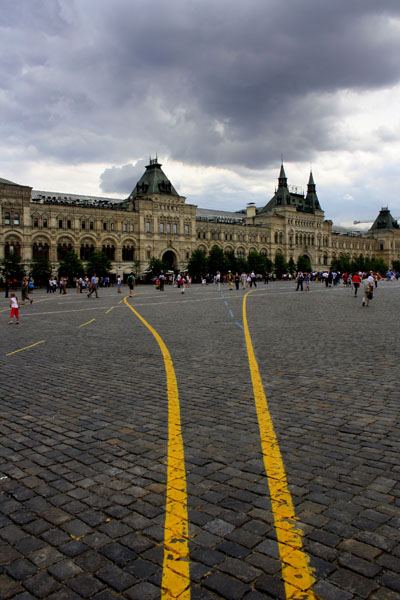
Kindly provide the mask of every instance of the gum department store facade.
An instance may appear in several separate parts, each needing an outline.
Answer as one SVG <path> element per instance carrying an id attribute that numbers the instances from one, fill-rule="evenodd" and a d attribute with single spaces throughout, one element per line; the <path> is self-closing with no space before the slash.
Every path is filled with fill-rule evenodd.
<path id="1" fill-rule="evenodd" d="M 143 175 L 127 199 L 122 200 L 38 191 L 0 178 L 0 259 L 12 252 L 18 252 L 27 267 L 32 259 L 39 256 L 47 256 L 56 272 L 58 263 L 69 249 L 74 249 L 84 262 L 93 250 L 103 250 L 113 262 L 113 272 L 122 276 L 132 272 L 144 274 L 152 257 L 163 259 L 174 269 L 184 270 L 193 250 L 201 249 L 207 254 L 215 243 L 225 251 L 233 251 L 237 257 L 246 257 L 250 251 L 260 252 L 272 260 L 280 253 L 288 261 L 291 257 L 296 261 L 300 255 L 308 256 L 314 270 L 322 271 L 328 268 L 334 258 L 344 255 L 383 258 L 391 268 L 393 260 L 400 260 L 400 229 L 387 208 L 383 208 L 368 232 L 337 232 L 329 220 L 325 220 L 317 195 L 312 173 L 310 175 L 306 194 L 293 192 L 288 186 L 283 164 L 279 172 L 278 186 L 272 199 L 261 209 L 251 204 L 243 211 L 231 212 L 200 208 L 186 203 L 186 199 L 178 194 L 162 170 L 157 159 L 151 159 Z"/>

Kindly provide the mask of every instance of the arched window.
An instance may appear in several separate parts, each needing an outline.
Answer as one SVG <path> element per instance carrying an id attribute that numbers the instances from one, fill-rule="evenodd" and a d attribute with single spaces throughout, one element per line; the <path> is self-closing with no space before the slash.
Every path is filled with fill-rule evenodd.
<path id="1" fill-rule="evenodd" d="M 33 244 L 32 251 L 32 255 L 33 259 L 41 258 L 45 258 L 48 259 L 49 257 L 49 247 L 47 243 L 41 242 L 36 242 Z"/>
<path id="2" fill-rule="evenodd" d="M 122 249 L 122 260 L 125 261 L 133 261 L 134 259 L 134 246 L 130 245 L 125 246 L 125 244 Z"/>
<path id="3" fill-rule="evenodd" d="M 20 217 L 19 213 L 14 213 L 14 225 L 20 225 Z"/>
<path id="4" fill-rule="evenodd" d="M 11 212 L 5 212 L 4 217 L 4 224 L 6 225 L 10 225 L 11 220 L 10 213 Z"/>
<path id="5" fill-rule="evenodd" d="M 278 232 L 275 232 L 274 237 L 275 244 L 276 243 L 278 243 Z"/>
<path id="6" fill-rule="evenodd" d="M 88 260 L 94 251 L 94 246 L 95 245 L 86 243 L 87 244 L 81 244 L 80 251 L 80 256 L 81 260 Z"/>
<path id="7" fill-rule="evenodd" d="M 6 258 L 10 256 L 11 254 L 15 254 L 19 256 L 21 256 L 21 250 L 19 242 L 15 241 L 9 241 L 5 243 L 4 250 L 4 254 Z"/>
<path id="8" fill-rule="evenodd" d="M 72 247 L 71 243 L 62 243 L 64 244 L 59 243 L 57 247 L 57 258 L 60 262 L 60 260 L 64 260 L 66 253 L 72 249 Z"/>
<path id="9" fill-rule="evenodd" d="M 279 234 L 279 243 L 282 244 L 283 242 L 283 234 L 281 231 Z"/>
<path id="10" fill-rule="evenodd" d="M 115 249 L 114 245 L 112 245 L 106 244 L 108 245 L 103 245 L 102 248 L 103 251 L 110 260 L 114 261 L 115 257 Z"/>

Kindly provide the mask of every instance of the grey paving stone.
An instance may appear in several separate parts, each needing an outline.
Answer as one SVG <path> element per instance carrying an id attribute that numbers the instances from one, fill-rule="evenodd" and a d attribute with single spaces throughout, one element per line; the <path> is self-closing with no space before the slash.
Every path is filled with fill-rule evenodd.
<path id="1" fill-rule="evenodd" d="M 205 587 L 215 592 L 228 600 L 241 600 L 246 592 L 250 591 L 247 585 L 219 573 L 215 573 L 206 577 L 203 582 Z"/>
<path id="2" fill-rule="evenodd" d="M 160 593 L 158 588 L 150 583 L 145 582 L 143 583 L 139 583 L 131 588 L 125 592 L 126 596 L 131 600 L 156 600 L 159 596 Z"/>
<path id="3" fill-rule="evenodd" d="M 28 579 L 24 581 L 24 586 L 34 597 L 41 598 L 46 598 L 54 592 L 59 589 L 60 586 L 58 582 L 51 577 L 45 572 L 41 572 Z"/>

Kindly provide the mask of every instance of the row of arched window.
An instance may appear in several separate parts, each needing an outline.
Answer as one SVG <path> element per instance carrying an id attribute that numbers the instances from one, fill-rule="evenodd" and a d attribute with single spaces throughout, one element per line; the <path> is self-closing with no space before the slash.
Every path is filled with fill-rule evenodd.
<path id="1" fill-rule="evenodd" d="M 50 259 L 50 248 L 47 242 L 35 242 L 32 247 L 32 255 L 33 259 L 42 258 Z M 4 250 L 5 257 L 9 257 L 12 253 L 21 256 L 21 247 L 19 242 L 10 241 L 5 243 Z M 122 261 L 133 261 L 135 257 L 135 247 L 132 245 L 124 245 L 122 248 Z M 93 244 L 81 244 L 80 249 L 80 256 L 81 260 L 88 260 L 96 248 Z M 63 260 L 68 251 L 74 249 L 71 243 L 59 243 L 57 246 L 57 260 Z M 112 244 L 104 244 L 101 249 L 107 256 L 110 260 L 115 261 L 115 246 Z"/>

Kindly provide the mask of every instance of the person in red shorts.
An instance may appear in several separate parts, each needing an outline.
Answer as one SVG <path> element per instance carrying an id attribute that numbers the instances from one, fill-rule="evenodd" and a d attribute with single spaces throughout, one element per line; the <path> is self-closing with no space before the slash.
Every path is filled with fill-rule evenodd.
<path id="1" fill-rule="evenodd" d="M 20 304 L 18 299 L 14 293 L 11 293 L 10 298 L 10 306 L 11 310 L 10 315 L 10 319 L 9 324 L 13 324 L 14 315 L 16 318 L 16 324 L 19 324 L 19 310 Z"/>

